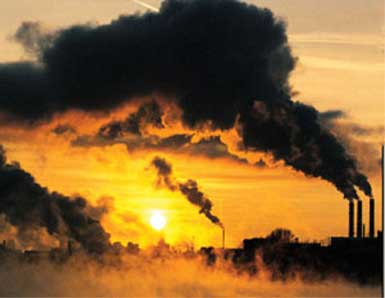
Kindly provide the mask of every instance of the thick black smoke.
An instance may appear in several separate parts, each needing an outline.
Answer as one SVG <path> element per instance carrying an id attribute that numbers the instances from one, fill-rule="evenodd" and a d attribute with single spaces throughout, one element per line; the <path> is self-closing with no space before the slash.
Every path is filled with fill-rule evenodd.
<path id="1" fill-rule="evenodd" d="M 333 183 L 339 191 L 343 193 L 346 198 L 358 198 L 354 185 L 359 187 L 367 196 L 372 196 L 371 187 L 365 176 L 358 172 L 355 160 L 349 156 L 341 143 L 328 131 L 322 128 L 320 124 L 319 113 L 313 107 L 290 101 L 271 104 L 267 102 L 255 102 L 252 112 L 241 116 L 240 120 L 243 124 L 242 136 L 245 147 L 261 151 L 272 152 L 275 158 L 284 160 L 287 164 L 309 176 L 320 177 Z"/>
<path id="2" fill-rule="evenodd" d="M 193 125 L 202 120 L 213 120 L 216 127 L 229 128 L 234 122 L 236 114 L 252 103 L 254 99 L 270 97 L 287 89 L 286 75 L 294 68 L 294 60 L 286 43 L 287 39 L 284 24 L 275 18 L 270 10 L 262 9 L 233 0 L 169 0 L 163 2 L 160 12 L 121 17 L 110 24 L 101 26 L 79 25 L 53 33 L 45 34 L 36 23 L 24 23 L 17 32 L 15 39 L 21 42 L 29 52 L 35 52 L 39 63 L 10 63 L 0 65 L 1 98 L 0 107 L 5 111 L 30 120 L 40 119 L 58 111 L 74 108 L 89 110 L 104 109 L 115 107 L 132 96 L 140 96 L 156 91 L 175 95 L 183 109 L 185 121 Z"/>
<path id="3" fill-rule="evenodd" d="M 165 0 L 159 13 L 147 13 L 143 15 L 123 16 L 109 24 L 100 26 L 80 25 L 45 35 L 36 24 L 23 24 L 16 37 L 31 52 L 35 52 L 38 63 L 10 63 L 0 65 L 0 109 L 16 118 L 35 121 L 49 117 L 54 113 L 74 108 L 90 111 L 112 109 L 131 98 L 158 92 L 173 98 L 182 110 L 185 124 L 194 127 L 207 120 L 215 128 L 227 129 L 233 127 L 238 115 L 245 149 L 272 152 L 276 159 L 283 160 L 292 167 L 310 176 L 320 177 L 332 183 L 348 198 L 357 198 L 355 185 L 371 197 L 371 189 L 366 177 L 358 172 L 355 161 L 333 135 L 320 126 L 319 112 L 315 108 L 291 101 L 288 79 L 296 61 L 287 43 L 287 37 L 284 23 L 275 17 L 270 10 L 260 8 L 233 0 Z"/>
<path id="4" fill-rule="evenodd" d="M 172 167 L 170 163 L 169 163 L 164 159 L 159 157 L 155 157 L 152 161 L 151 164 L 157 171 L 157 185 L 158 187 L 165 186 L 171 190 L 174 191 L 178 188 L 176 186 L 172 176 Z"/>
<path id="5" fill-rule="evenodd" d="M 187 198 L 189 202 L 200 207 L 199 213 L 203 213 L 210 221 L 223 227 L 222 223 L 220 222 L 219 218 L 211 213 L 212 206 L 212 202 L 200 191 L 197 182 L 194 180 L 190 179 L 183 183 L 179 183 L 179 189 L 182 194 Z"/>
<path id="6" fill-rule="evenodd" d="M 157 186 L 164 186 L 173 191 L 179 190 L 180 193 L 184 195 L 189 202 L 194 205 L 199 207 L 200 209 L 199 213 L 203 214 L 213 223 L 218 225 L 223 229 L 223 225 L 218 217 L 212 214 L 211 210 L 213 205 L 210 199 L 205 196 L 199 189 L 197 182 L 189 178 L 185 183 L 175 182 L 173 177 L 171 164 L 164 159 L 165 158 L 156 157 L 152 160 L 151 164 L 157 171 Z"/>
<path id="7" fill-rule="evenodd" d="M 0 145 L 0 214 L 4 214 L 9 222 L 21 230 L 33 229 L 35 227 L 42 227 L 47 229 L 48 233 L 59 238 L 67 238 L 77 240 L 89 253 L 101 253 L 107 250 L 109 246 L 109 234 L 107 234 L 98 221 L 92 218 L 86 213 L 86 209 L 89 208 L 85 199 L 78 197 L 72 199 L 68 197 L 55 192 L 50 192 L 36 183 L 33 177 L 22 169 L 16 164 L 7 164 L 4 148 Z"/>
<path id="8" fill-rule="evenodd" d="M 204 137 L 195 142 L 192 141 L 194 134 L 175 134 L 164 137 L 149 133 L 143 133 L 143 129 L 148 126 L 159 128 L 165 128 L 162 120 L 163 112 L 157 102 L 154 99 L 150 102 L 146 102 L 139 106 L 137 111 L 131 113 L 123 120 L 112 120 L 102 125 L 94 135 L 79 135 L 70 142 L 74 146 L 88 147 L 99 146 L 108 146 L 116 144 L 125 144 L 129 153 L 138 150 L 149 150 L 168 151 L 197 156 L 203 156 L 211 159 L 222 158 L 226 158 L 241 163 L 247 163 L 247 160 L 239 157 L 229 152 L 228 147 L 220 138 L 220 136 L 212 136 Z M 67 124 L 63 124 L 55 127 L 52 132 L 58 135 L 76 134 L 76 130 Z"/>
<path id="9" fill-rule="evenodd" d="M 129 115 L 125 120 L 121 121 L 113 121 L 106 124 L 99 129 L 98 134 L 101 138 L 109 140 L 113 140 L 122 137 L 126 134 L 132 134 L 140 136 L 142 135 L 141 130 L 142 126 L 149 124 L 155 127 L 159 128 L 163 128 L 162 118 L 162 112 L 158 103 L 153 99 L 150 103 L 145 103 L 139 107 L 138 111 Z"/>

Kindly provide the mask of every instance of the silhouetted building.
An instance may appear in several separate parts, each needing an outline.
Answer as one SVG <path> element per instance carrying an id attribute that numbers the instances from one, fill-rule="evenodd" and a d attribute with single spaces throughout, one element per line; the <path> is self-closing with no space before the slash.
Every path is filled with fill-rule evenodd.
<path id="1" fill-rule="evenodd" d="M 358 200 L 357 205 L 357 219 L 356 236 L 358 238 L 362 238 L 362 201 L 360 200 Z"/>
<path id="2" fill-rule="evenodd" d="M 369 236 L 370 238 L 374 238 L 375 221 L 374 216 L 374 211 L 375 203 L 373 198 L 371 198 L 369 202 L 370 202 L 369 209 Z"/>
<path id="3" fill-rule="evenodd" d="M 350 200 L 349 203 L 349 237 L 352 238 L 354 237 L 354 204 L 353 200 Z"/>

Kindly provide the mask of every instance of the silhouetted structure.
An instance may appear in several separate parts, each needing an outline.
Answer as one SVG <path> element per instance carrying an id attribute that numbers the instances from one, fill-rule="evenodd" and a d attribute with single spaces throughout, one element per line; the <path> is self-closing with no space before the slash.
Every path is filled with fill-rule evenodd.
<path id="1" fill-rule="evenodd" d="M 362 201 L 360 200 L 358 200 L 357 205 L 357 228 L 356 237 L 358 238 L 362 238 Z"/>
<path id="2" fill-rule="evenodd" d="M 371 198 L 369 202 L 370 202 L 369 209 L 369 236 L 370 238 L 374 238 L 375 221 L 374 216 L 374 203 L 375 203 L 373 198 Z"/>
<path id="3" fill-rule="evenodd" d="M 354 237 L 354 204 L 353 200 L 349 200 L 349 237 L 352 238 Z"/>

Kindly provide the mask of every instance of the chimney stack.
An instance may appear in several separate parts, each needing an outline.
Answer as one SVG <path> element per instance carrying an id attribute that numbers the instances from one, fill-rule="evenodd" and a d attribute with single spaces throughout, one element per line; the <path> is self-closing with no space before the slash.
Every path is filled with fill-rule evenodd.
<path id="1" fill-rule="evenodd" d="M 357 225 L 356 230 L 357 232 L 356 237 L 360 239 L 362 238 L 362 201 L 360 200 L 358 200 L 357 205 Z"/>
<path id="2" fill-rule="evenodd" d="M 349 203 L 349 238 L 353 238 L 354 236 L 354 204 L 353 200 L 350 200 Z"/>
<path id="3" fill-rule="evenodd" d="M 374 229 L 375 225 L 374 218 L 374 208 L 375 210 L 374 200 L 372 197 L 369 202 L 370 203 L 369 208 L 369 236 L 370 238 L 374 238 Z"/>

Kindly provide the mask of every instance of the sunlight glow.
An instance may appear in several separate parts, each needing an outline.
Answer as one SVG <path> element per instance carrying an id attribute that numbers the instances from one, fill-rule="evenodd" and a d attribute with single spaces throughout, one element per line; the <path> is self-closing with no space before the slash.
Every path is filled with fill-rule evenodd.
<path id="1" fill-rule="evenodd" d="M 154 211 L 150 219 L 150 223 L 153 228 L 159 231 L 163 229 L 165 226 L 167 222 L 167 221 L 164 215 L 159 211 Z"/>

